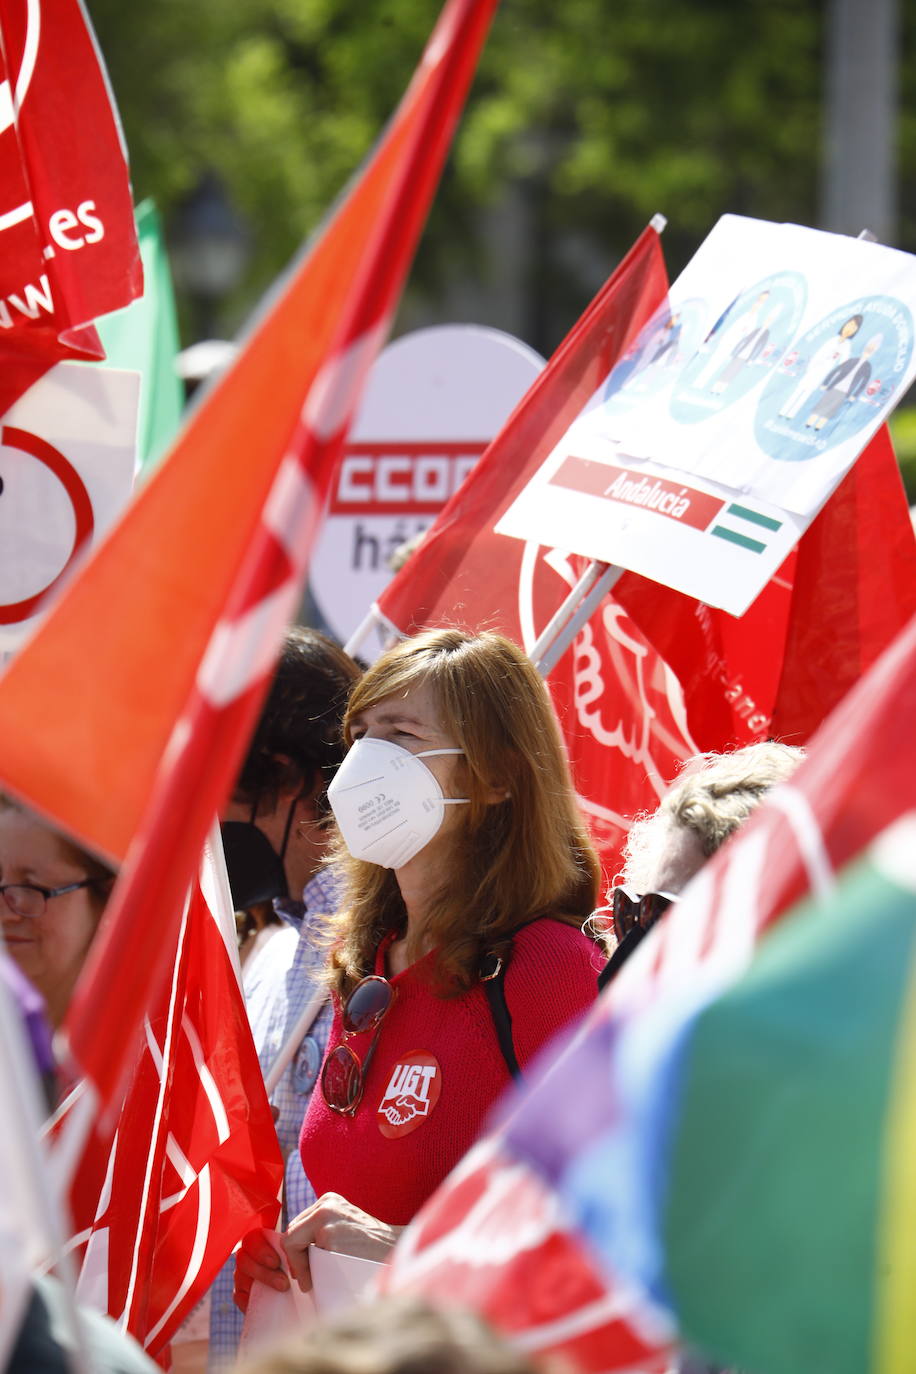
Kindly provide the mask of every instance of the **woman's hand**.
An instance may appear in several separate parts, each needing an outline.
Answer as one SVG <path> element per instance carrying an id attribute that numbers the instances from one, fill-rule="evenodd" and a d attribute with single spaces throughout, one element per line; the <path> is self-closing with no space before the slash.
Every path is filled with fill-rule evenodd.
<path id="1" fill-rule="evenodd" d="M 269 1240 L 264 1230 L 253 1230 L 245 1236 L 237 1253 L 234 1281 L 234 1301 L 243 1312 L 247 1311 L 252 1284 L 257 1280 L 279 1291 L 286 1291 L 290 1285 L 282 1266 L 281 1257 Z"/>
<path id="2" fill-rule="evenodd" d="M 283 1239 L 291 1273 L 303 1291 L 309 1291 L 312 1287 L 306 1248 L 312 1243 L 323 1249 L 381 1262 L 386 1261 L 403 1228 L 388 1225 L 372 1217 L 337 1194 L 327 1193 L 292 1221 Z"/>

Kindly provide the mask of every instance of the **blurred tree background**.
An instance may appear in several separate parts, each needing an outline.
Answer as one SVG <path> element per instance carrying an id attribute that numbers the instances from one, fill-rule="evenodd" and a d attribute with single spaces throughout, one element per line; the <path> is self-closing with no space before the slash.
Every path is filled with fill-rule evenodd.
<path id="1" fill-rule="evenodd" d="M 502 0 L 439 197 L 423 241 L 399 327 L 466 319 L 503 327 L 548 355 L 655 211 L 667 215 L 664 249 L 672 279 L 723 211 L 810 224 L 820 222 L 828 0 Z M 356 170 L 398 100 L 441 6 L 436 0 L 155 0 L 136 6 L 119 0 L 87 0 L 123 119 L 137 200 L 150 194 L 178 235 L 182 216 L 206 194 L 225 198 L 225 212 L 238 217 L 245 270 L 205 322 L 182 301 L 186 341 L 210 328 L 231 334 Z M 916 108 L 906 94 L 916 90 L 916 3 L 905 0 L 900 11 L 898 167 L 911 166 L 916 152 Z M 916 184 L 899 179 L 895 246 L 916 252 Z M 916 425 L 903 416 L 895 438 L 916 485 Z"/>

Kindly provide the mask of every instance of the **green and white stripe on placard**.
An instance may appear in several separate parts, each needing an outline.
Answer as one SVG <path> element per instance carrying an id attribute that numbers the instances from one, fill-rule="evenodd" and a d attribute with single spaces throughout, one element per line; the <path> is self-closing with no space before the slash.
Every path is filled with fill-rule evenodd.
<path id="1" fill-rule="evenodd" d="M 709 532 L 713 535 L 758 554 L 763 553 L 772 541 L 771 537 L 781 530 L 784 522 L 758 511 L 736 503 L 731 503 L 724 510 Z"/>

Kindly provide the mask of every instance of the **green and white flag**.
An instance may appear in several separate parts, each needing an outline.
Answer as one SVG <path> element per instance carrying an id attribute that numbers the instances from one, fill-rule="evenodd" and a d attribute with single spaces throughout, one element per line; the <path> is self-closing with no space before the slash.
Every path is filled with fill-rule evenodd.
<path id="1" fill-rule="evenodd" d="M 136 221 L 145 281 L 143 296 L 125 308 L 98 320 L 97 327 L 107 355 L 106 366 L 140 372 L 142 377 L 138 429 L 137 464 L 140 469 L 156 464 L 178 429 L 184 402 L 183 387 L 174 366 L 179 347 L 177 319 L 171 279 L 158 211 L 150 199 L 136 207 Z"/>

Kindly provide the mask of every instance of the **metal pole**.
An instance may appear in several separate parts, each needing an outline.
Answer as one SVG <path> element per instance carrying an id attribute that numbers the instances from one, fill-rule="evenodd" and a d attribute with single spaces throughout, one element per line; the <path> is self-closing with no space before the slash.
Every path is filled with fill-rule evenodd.
<path id="1" fill-rule="evenodd" d="M 530 657 L 535 667 L 545 677 L 550 673 L 580 628 L 589 618 L 624 570 L 615 565 L 593 560 L 550 621 L 531 650 Z"/>
<path id="2" fill-rule="evenodd" d="M 864 224 L 873 231 L 880 242 L 894 245 L 896 232 L 896 150 L 898 111 L 899 0 L 830 0 L 826 8 L 825 56 L 825 139 L 820 221 L 827 230 L 855 236 Z"/>

